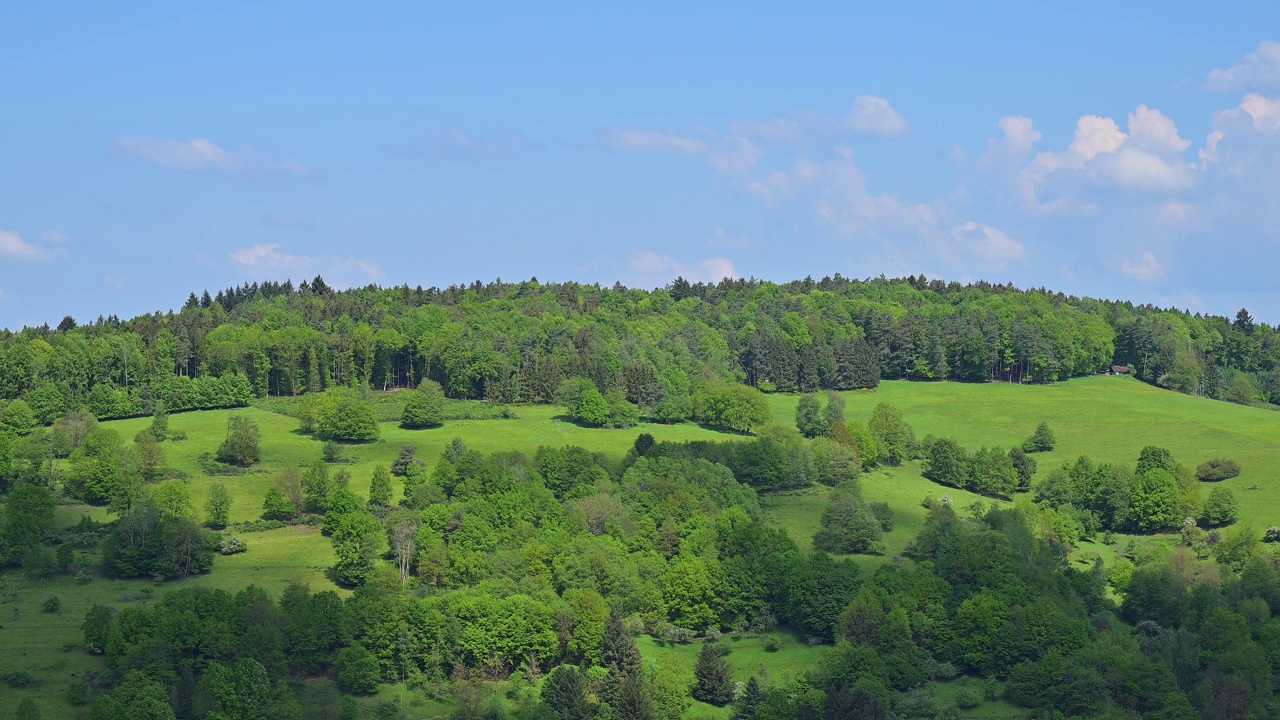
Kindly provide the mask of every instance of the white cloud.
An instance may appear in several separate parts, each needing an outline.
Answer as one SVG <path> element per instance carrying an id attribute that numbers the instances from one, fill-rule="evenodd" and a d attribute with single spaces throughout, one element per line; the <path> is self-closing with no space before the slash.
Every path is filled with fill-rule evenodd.
<path id="1" fill-rule="evenodd" d="M 726 278 L 735 279 L 741 277 L 730 259 L 723 257 L 714 257 L 706 258 L 689 265 L 676 260 L 669 255 L 643 249 L 633 248 L 630 253 L 629 268 L 639 281 L 633 284 L 643 284 L 647 282 L 665 282 L 679 276 L 693 282 L 717 283 Z"/>
<path id="2" fill-rule="evenodd" d="M 1267 135 L 1273 134 L 1280 130 L 1280 100 L 1272 99 L 1256 94 L 1248 94 L 1238 107 L 1249 115 L 1256 130 L 1261 133 Z"/>
<path id="3" fill-rule="evenodd" d="M 1129 128 L 1131 140 L 1140 147 L 1158 153 L 1181 153 L 1191 146 L 1190 141 L 1180 137 L 1175 123 L 1158 110 L 1148 108 L 1144 103 L 1129 115 Z"/>
<path id="4" fill-rule="evenodd" d="M 59 231 L 53 230 L 49 230 L 42 233 L 40 237 L 41 241 L 46 244 L 61 246 L 69 244 L 71 241 L 67 235 Z"/>
<path id="5" fill-rule="evenodd" d="M 1196 211 L 1195 206 L 1187 202 L 1176 200 L 1171 200 L 1161 204 L 1157 211 L 1157 220 L 1160 224 L 1171 226 L 1181 225 L 1192 219 Z"/>
<path id="6" fill-rule="evenodd" d="M 1143 253 L 1139 262 L 1135 264 L 1128 261 L 1122 262 L 1121 271 L 1125 276 L 1144 282 L 1148 282 L 1162 277 L 1165 273 L 1165 269 L 1152 252 L 1147 251 Z"/>
<path id="7" fill-rule="evenodd" d="M 15 233 L 0 231 L 0 255 L 21 260 L 42 260 L 47 258 L 44 250 L 28 243 Z"/>
<path id="8" fill-rule="evenodd" d="M 1006 157 L 1020 158 L 1025 156 L 1042 137 L 1041 133 L 1034 128 L 1032 120 L 1024 116 L 1005 116 L 996 123 L 1002 133 L 1002 137 L 988 141 L 987 150 L 980 164 L 987 164 Z"/>
<path id="9" fill-rule="evenodd" d="M 6 297 L 6 293 L 3 288 L 0 288 L 0 301 L 3 301 Z"/>
<path id="10" fill-rule="evenodd" d="M 1143 104 L 1128 115 L 1128 134 L 1112 118 L 1090 115 L 1079 117 L 1071 144 L 1062 152 L 1042 151 L 1012 176 L 1018 196 L 1027 208 L 1040 212 L 1067 210 L 1090 211 L 1096 209 L 1095 195 L 1112 188 L 1152 193 L 1186 191 L 1196 180 L 1191 166 L 1181 156 L 1192 144 L 1180 136 L 1175 123 L 1161 112 Z M 1026 118 L 1004 118 L 1000 124 L 1005 137 L 989 141 L 984 169 L 1007 172 L 1010 168 L 992 160 L 1001 157 L 1017 157 L 1017 150 L 1024 154 L 1041 138 Z"/>
<path id="11" fill-rule="evenodd" d="M 113 289 L 119 292 L 124 292 L 127 290 L 126 279 L 124 275 L 118 272 L 109 271 L 104 274 L 103 279 L 104 283 Z"/>
<path id="12" fill-rule="evenodd" d="M 1224 91 L 1259 88 L 1273 88 L 1280 87 L 1280 44 L 1272 41 L 1262 41 L 1258 46 L 1255 52 L 1248 54 L 1236 65 L 1225 70 L 1217 69 L 1210 72 L 1207 83 L 1210 90 Z"/>
<path id="13" fill-rule="evenodd" d="M 882 98 L 864 96 L 856 99 L 852 113 L 842 121 L 808 112 L 773 120 L 734 122 L 723 134 L 704 128 L 685 133 L 619 129 L 606 132 L 602 138 L 609 147 L 623 152 L 666 152 L 701 158 L 726 182 L 776 212 L 816 224 L 826 234 L 856 247 L 859 254 L 874 253 L 905 268 L 922 265 L 933 271 L 998 269 L 1025 256 L 1024 247 L 997 228 L 954 215 L 950 206 L 969 203 L 963 187 L 946 198 L 923 203 L 906 201 L 892 194 L 874 192 L 864 171 L 855 161 L 853 149 L 839 143 L 852 132 L 895 137 L 909 133 L 909 124 Z M 676 262 L 668 256 L 651 253 L 633 256 L 632 271 L 672 273 Z M 1029 148 L 1025 135 L 1035 134 L 1027 121 L 1007 123 L 1011 132 L 1022 132 L 1018 142 Z M 703 260 L 703 277 L 727 271 L 733 265 L 710 266 Z M 732 247 L 717 237 L 710 244 Z"/>
<path id="14" fill-rule="evenodd" d="M 266 243 L 238 250 L 230 254 L 230 259 L 238 265 L 256 272 L 262 271 L 289 274 L 297 273 L 301 277 L 314 273 L 334 276 L 332 284 L 339 288 L 344 281 L 352 279 L 354 274 L 360 275 L 365 282 L 376 281 L 384 275 L 381 267 L 374 261 L 350 256 L 346 257 L 330 256 L 314 257 L 288 254 L 280 251 L 281 247 L 278 243 Z"/>
<path id="15" fill-rule="evenodd" d="M 1024 259 L 1025 255 L 1024 247 L 1005 233 L 988 225 L 967 221 L 951 231 L 961 252 L 986 261 L 996 267 L 1003 267 L 1008 261 Z"/>
<path id="16" fill-rule="evenodd" d="M 614 149 L 624 152 L 660 152 L 690 155 L 702 155 L 709 152 L 709 147 L 706 142 L 679 134 L 629 129 L 611 129 L 604 134 L 605 141 Z"/>
<path id="17" fill-rule="evenodd" d="M 854 101 L 853 107 L 847 119 L 847 128 L 856 133 L 888 137 L 901 137 L 910 134 L 910 126 L 906 119 L 892 107 L 885 98 L 874 96 L 859 96 Z"/>
<path id="18" fill-rule="evenodd" d="M 42 244 L 33 244 L 24 240 L 16 233 L 0 230 L 0 257 L 7 257 L 15 260 L 36 261 L 45 261 L 67 256 L 67 251 L 61 247 L 47 247 L 59 240 L 65 243 L 65 237 L 55 231 L 46 232 L 42 236 Z"/>
<path id="19" fill-rule="evenodd" d="M 116 146 L 124 152 L 144 158 L 162 166 L 189 171 L 199 171 L 212 170 L 231 173 L 265 172 L 300 175 L 305 173 L 305 167 L 293 160 L 275 161 L 260 157 L 248 148 L 242 148 L 236 151 L 225 150 L 207 139 L 199 138 L 185 141 L 135 137 L 119 139 Z"/>

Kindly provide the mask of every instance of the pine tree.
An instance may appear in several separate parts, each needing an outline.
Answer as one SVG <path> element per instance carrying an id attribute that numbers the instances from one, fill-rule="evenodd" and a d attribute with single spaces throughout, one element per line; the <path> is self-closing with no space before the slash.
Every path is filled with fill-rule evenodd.
<path id="1" fill-rule="evenodd" d="M 390 505 L 392 492 L 391 479 L 390 474 L 385 466 L 379 465 L 375 467 L 370 487 L 368 503 L 372 506 L 386 507 Z"/>
<path id="2" fill-rule="evenodd" d="M 754 674 L 745 685 L 742 696 L 736 701 L 733 716 L 734 720 L 752 720 L 759 706 L 765 699 L 765 692 L 757 678 Z"/>
<path id="3" fill-rule="evenodd" d="M 1054 450 L 1055 445 L 1055 438 L 1053 433 L 1049 426 L 1046 422 L 1040 422 L 1033 435 L 1024 442 L 1022 448 L 1027 453 L 1046 452 Z"/>
<path id="4" fill-rule="evenodd" d="M 549 675 L 541 691 L 542 700 L 555 711 L 561 720 L 586 720 L 592 715 L 587 696 L 586 679 L 577 667 L 569 665 L 562 665 Z"/>
<path id="5" fill-rule="evenodd" d="M 820 434 L 824 433 L 833 425 L 838 422 L 842 423 L 845 422 L 845 401 L 843 397 L 833 392 L 827 392 L 827 403 L 822 412 L 822 424 L 825 426 Z"/>
<path id="6" fill-rule="evenodd" d="M 692 692 L 694 698 L 713 705 L 724 706 L 733 700 L 732 670 L 725 656 L 725 649 L 717 642 L 706 642 L 702 648 L 694 669 L 696 683 Z"/>

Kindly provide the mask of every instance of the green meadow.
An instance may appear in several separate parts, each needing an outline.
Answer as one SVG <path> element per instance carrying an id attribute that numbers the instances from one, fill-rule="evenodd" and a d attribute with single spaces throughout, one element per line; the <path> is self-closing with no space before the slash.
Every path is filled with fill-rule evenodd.
<path id="1" fill-rule="evenodd" d="M 1243 521 L 1260 531 L 1280 520 L 1280 412 L 1228 404 L 1164 391 L 1127 378 L 1093 377 L 1046 386 L 983 384 L 884 382 L 878 390 L 846 393 L 848 419 L 865 422 L 876 402 L 898 405 L 918 436 L 953 436 L 969 449 L 989 444 L 1007 448 L 1023 441 L 1041 420 L 1050 423 L 1057 437 L 1057 449 L 1037 456 L 1039 475 L 1084 453 L 1097 461 L 1133 463 L 1144 445 L 1168 446 L 1180 462 L 1193 466 L 1217 456 L 1239 461 L 1242 475 L 1223 484 L 1237 492 Z M 334 562 L 330 542 L 315 528 L 292 528 L 241 534 L 250 549 L 245 554 L 216 558 L 212 574 L 162 584 L 92 578 L 80 584 L 65 575 L 38 582 L 14 570 L 0 576 L 0 673 L 25 669 L 42 682 L 17 692 L 35 698 L 51 717 L 64 715 L 69 707 L 60 697 L 71 677 L 101 667 L 101 661 L 82 652 L 80 626 L 85 611 L 95 603 L 117 606 L 148 602 L 167 591 L 185 585 L 212 586 L 234 591 L 254 583 L 276 593 L 297 579 L 318 590 L 335 588 L 323 572 Z M 646 424 L 627 430 L 586 429 L 559 419 L 561 409 L 545 406 L 515 407 L 516 418 L 448 421 L 442 428 L 412 432 L 384 422 L 380 441 L 345 447 L 346 462 L 340 465 L 351 473 L 350 488 L 365 496 L 375 464 L 390 465 L 403 444 L 416 445 L 419 458 L 431 465 L 454 436 L 481 452 L 512 450 L 532 454 L 540 445 L 580 445 L 620 459 L 640 432 L 648 432 L 660 440 L 727 439 L 736 438 L 691 424 L 674 425 Z M 295 419 L 260 408 L 233 411 L 252 417 L 262 429 L 262 462 L 245 473 L 210 476 L 206 458 L 216 451 L 232 411 L 203 411 L 171 416 L 170 431 L 187 433 L 188 440 L 164 443 L 168 465 L 188 476 L 193 504 L 201 509 L 212 483 L 225 483 L 233 498 L 232 522 L 258 519 L 263 495 L 283 468 L 311 463 L 321 457 L 322 443 L 298 431 Z M 958 509 L 987 499 L 959 490 L 937 486 L 921 476 L 919 462 L 867 472 L 862 479 L 865 497 L 888 502 L 896 514 L 895 528 L 885 537 L 885 555 L 857 559 L 869 567 L 898 555 L 923 524 L 922 497 L 948 495 Z M 764 665 L 775 678 L 809 667 L 822 650 L 781 631 L 779 652 L 765 653 L 763 635 L 731 641 L 734 674 L 742 680 Z M 828 490 L 816 487 L 765 496 L 761 502 L 772 520 L 789 531 L 801 548 L 809 549 Z M 675 652 L 692 667 L 700 645 L 665 645 L 645 637 L 639 646 L 646 657 Z M 793 423 L 797 396 L 770 396 L 775 421 Z M 71 526 L 85 513 L 106 520 L 103 509 L 67 506 L 59 509 L 59 522 Z M 149 424 L 149 418 L 106 423 L 129 439 Z M 1011 709 L 989 702 L 965 717 L 1008 717 Z M 723 710 L 695 704 L 690 717 L 727 717 Z M 1095 551 L 1110 560 L 1115 550 L 1098 544 L 1082 548 L 1085 563 Z M 41 603 L 56 595 L 62 606 L 56 613 L 42 612 Z M 942 684 L 936 691 L 942 698 L 954 689 Z"/>

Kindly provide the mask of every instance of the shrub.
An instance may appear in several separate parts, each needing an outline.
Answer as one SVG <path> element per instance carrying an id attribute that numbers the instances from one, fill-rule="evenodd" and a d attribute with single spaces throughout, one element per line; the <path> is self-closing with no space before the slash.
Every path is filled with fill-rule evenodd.
<path id="1" fill-rule="evenodd" d="M 1197 466 L 1196 475 L 1199 480 L 1207 482 L 1216 482 L 1236 477 L 1240 474 L 1241 468 L 1237 462 L 1224 458 L 1216 458 Z"/>
<path id="2" fill-rule="evenodd" d="M 966 683 L 956 693 L 955 700 L 957 707 L 968 710 L 978 707 L 984 699 L 984 694 L 983 689 L 973 684 Z"/>
<path id="3" fill-rule="evenodd" d="M 325 442 L 322 448 L 322 457 L 326 463 L 337 463 L 345 461 L 343 454 L 344 449 L 340 444 L 331 440 Z"/>
<path id="4" fill-rule="evenodd" d="M 219 554 L 224 555 L 232 555 L 242 553 L 247 551 L 247 546 L 245 542 L 233 535 L 223 537 L 219 544 L 218 549 Z"/>
<path id="5" fill-rule="evenodd" d="M 779 651 L 779 644 L 776 638 L 770 637 L 764 642 L 764 649 L 766 652 L 773 653 Z"/>
<path id="6" fill-rule="evenodd" d="M 37 684 L 40 681 L 27 671 L 10 671 L 0 675 L 0 680 L 14 688 L 22 688 Z"/>
<path id="7" fill-rule="evenodd" d="M 90 697 L 90 688 L 87 680 L 80 678 L 75 678 L 68 685 L 65 692 L 65 697 L 68 703 L 76 707 L 80 707 L 88 704 Z"/>
<path id="8" fill-rule="evenodd" d="M 57 595 L 46 599 L 41 606 L 42 611 L 48 613 L 55 613 L 61 611 L 61 602 Z"/>

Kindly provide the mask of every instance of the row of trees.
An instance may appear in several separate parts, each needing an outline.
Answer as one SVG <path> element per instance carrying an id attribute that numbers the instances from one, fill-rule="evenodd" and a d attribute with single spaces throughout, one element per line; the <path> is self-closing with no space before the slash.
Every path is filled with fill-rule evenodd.
<path id="1" fill-rule="evenodd" d="M 73 409 L 86 406 L 100 418 L 147 414 L 160 399 L 172 410 L 241 405 L 254 395 L 296 395 L 336 387 L 413 388 L 430 378 L 450 397 L 552 403 L 564 380 L 587 378 L 605 399 L 618 394 L 646 416 L 691 415 L 692 384 L 713 379 L 775 391 L 843 390 L 875 386 L 881 378 L 934 380 L 1046 382 L 1098 372 L 1114 362 L 1129 364 L 1141 379 L 1185 392 L 1249 402 L 1280 399 L 1280 345 L 1275 328 L 1255 321 L 1244 310 L 1232 320 L 982 283 L 964 286 L 916 277 L 859 281 L 838 277 L 781 284 L 729 280 L 713 286 L 679 282 L 655 291 L 528 281 L 431 290 L 369 287 L 334 293 L 319 278 L 298 288 L 271 283 L 231 289 L 206 302 L 193 298 L 180 311 L 120 319 L 0 332 L 0 399 L 24 399 L 42 423 Z"/>

